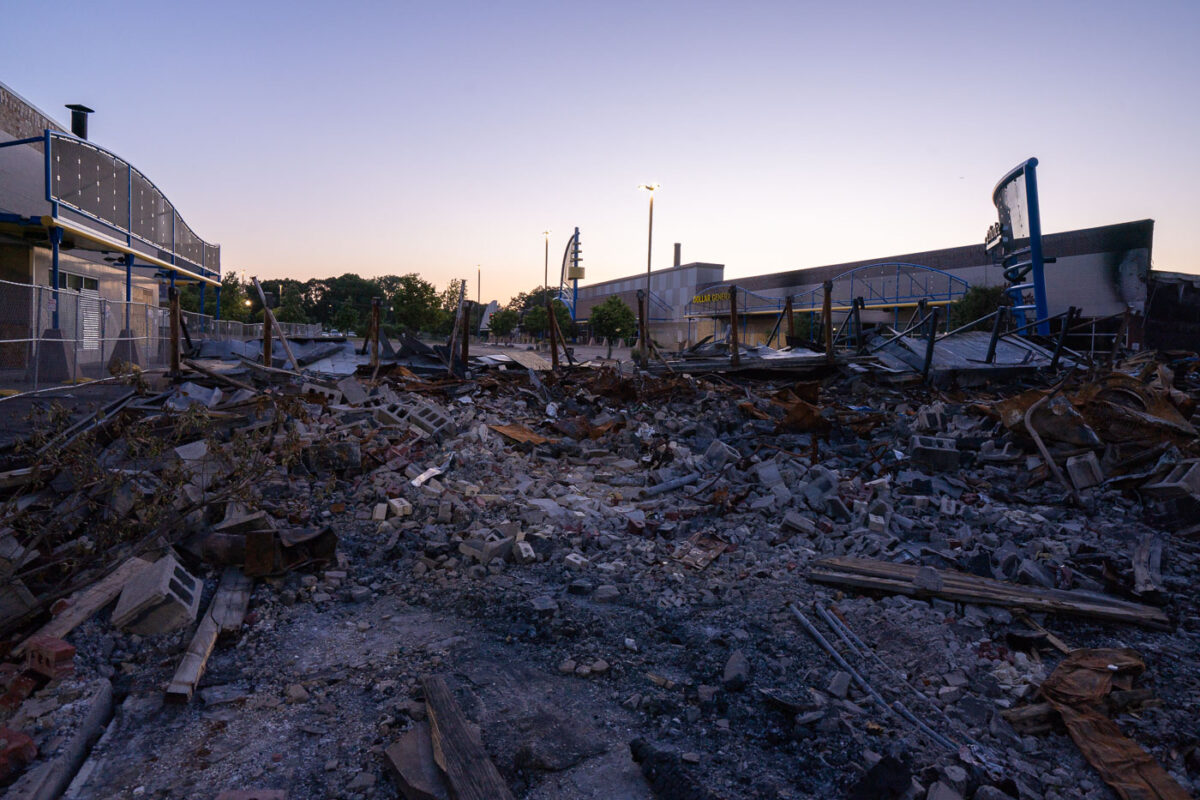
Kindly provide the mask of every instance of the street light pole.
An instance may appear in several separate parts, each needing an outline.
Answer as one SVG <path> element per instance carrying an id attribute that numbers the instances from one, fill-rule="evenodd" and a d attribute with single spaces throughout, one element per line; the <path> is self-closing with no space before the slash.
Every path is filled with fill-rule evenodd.
<path id="1" fill-rule="evenodd" d="M 654 193 L 661 185 L 653 182 L 653 184 L 641 184 L 638 188 L 649 192 L 648 252 L 647 258 L 646 293 L 643 315 L 641 337 L 641 364 L 644 369 L 648 366 L 648 355 L 650 340 L 649 326 L 650 322 L 651 282 L 652 247 L 653 223 Z"/>

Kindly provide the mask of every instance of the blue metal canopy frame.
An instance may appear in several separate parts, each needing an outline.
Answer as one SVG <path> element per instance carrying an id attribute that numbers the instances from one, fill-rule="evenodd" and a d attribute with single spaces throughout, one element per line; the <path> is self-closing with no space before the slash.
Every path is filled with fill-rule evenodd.
<path id="1" fill-rule="evenodd" d="M 202 284 L 201 303 L 205 284 L 216 285 L 219 304 L 220 282 L 220 248 L 197 237 L 163 193 L 143 173 L 112 152 L 62 131 L 45 129 L 43 135 L 0 143 L 0 147 L 43 144 L 44 197 L 49 206 L 49 215 L 24 217 L 5 213 L 2 221 L 46 228 L 51 250 L 51 286 L 54 303 L 51 326 L 57 330 L 59 321 L 58 306 L 60 250 L 66 234 L 89 241 L 93 249 L 121 253 L 126 275 L 125 302 L 132 301 L 132 269 L 153 269 L 158 276 L 168 278 L 173 287 L 179 277 Z M 153 249 L 154 254 L 145 253 L 141 248 Z M 68 165 L 77 168 L 73 176 Z M 139 203 L 135 215 L 135 196 Z"/>

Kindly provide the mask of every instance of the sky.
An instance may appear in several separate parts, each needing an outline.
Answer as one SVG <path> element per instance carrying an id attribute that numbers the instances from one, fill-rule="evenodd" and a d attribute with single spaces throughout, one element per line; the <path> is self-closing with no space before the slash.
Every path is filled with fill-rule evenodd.
<path id="1" fill-rule="evenodd" d="M 264 278 L 418 273 L 439 287 L 464 277 L 474 298 L 478 267 L 483 299 L 506 299 L 543 283 L 543 231 L 549 228 L 553 275 L 572 229 L 580 227 L 588 283 L 645 271 L 648 197 L 637 184 L 661 183 L 655 199 L 653 266 L 669 267 L 678 241 L 685 261 L 723 262 L 728 278 L 982 242 L 995 214 L 990 191 L 1003 174 L 1032 155 L 1037 159 L 1044 232 L 1154 218 L 1154 268 L 1200 274 L 1200 2 L 892 2 L 584 3 L 219 0 L 183 3 L 58 0 L 53 6 L 9 3 L 0 37 L 0 80 L 64 124 L 66 102 L 91 105 L 90 139 L 131 161 L 166 193 L 200 237 L 222 244 L 222 267 Z"/>

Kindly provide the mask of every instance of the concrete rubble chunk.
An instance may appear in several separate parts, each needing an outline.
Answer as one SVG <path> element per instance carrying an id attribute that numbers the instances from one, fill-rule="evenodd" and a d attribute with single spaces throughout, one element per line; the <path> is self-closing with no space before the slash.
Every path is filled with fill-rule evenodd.
<path id="1" fill-rule="evenodd" d="M 180 565 L 173 555 L 166 555 L 154 564 L 136 574 L 122 590 L 112 617 L 113 624 L 118 628 L 145 635 L 168 633 L 191 623 L 197 615 L 201 599 L 202 585 Z"/>
<path id="2" fill-rule="evenodd" d="M 744 652 L 740 649 L 734 651 L 728 659 L 723 670 L 722 684 L 728 691 L 737 691 L 747 687 L 750 675 L 750 664 Z"/>
<path id="3" fill-rule="evenodd" d="M 1104 480 L 1103 472 L 1099 461 L 1095 453 L 1089 451 L 1088 453 L 1069 457 L 1066 462 L 1066 469 L 1069 477 L 1075 488 L 1081 491 L 1101 484 Z"/>

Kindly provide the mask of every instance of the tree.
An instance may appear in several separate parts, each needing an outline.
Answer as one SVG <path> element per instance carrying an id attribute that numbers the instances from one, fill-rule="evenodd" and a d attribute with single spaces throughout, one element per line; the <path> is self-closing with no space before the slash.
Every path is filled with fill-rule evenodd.
<path id="1" fill-rule="evenodd" d="M 530 307 L 525 313 L 522 322 L 522 328 L 529 333 L 540 336 L 548 334 L 548 318 L 544 305 Z M 571 319 L 569 309 L 559 300 L 552 303 L 559 328 L 565 338 L 574 334 L 574 324 Z"/>
<path id="2" fill-rule="evenodd" d="M 413 272 L 394 279 L 395 290 L 390 294 L 391 318 L 395 324 L 405 331 L 415 334 L 421 331 L 436 328 L 441 318 L 440 299 L 434 286 Z"/>
<path id="3" fill-rule="evenodd" d="M 517 311 L 510 309 L 503 309 L 492 314 L 489 320 L 489 331 L 498 337 L 505 337 L 511 334 L 520 320 Z"/>
<path id="4" fill-rule="evenodd" d="M 547 295 L 553 297 L 557 296 L 557 290 L 549 290 L 541 286 L 539 286 L 529 292 L 521 292 L 510 300 L 505 308 L 521 312 L 527 311 L 533 308 L 545 306 Z"/>
<path id="5" fill-rule="evenodd" d="M 332 322 L 333 328 L 347 334 L 356 334 L 362 325 L 360 315 L 349 305 L 343 305 L 334 316 Z"/>
<path id="6" fill-rule="evenodd" d="M 1001 306 L 1013 306 L 1012 298 L 1006 293 L 1007 286 L 999 285 L 997 286 L 971 286 L 962 297 L 951 305 L 949 311 L 949 324 L 951 329 L 956 329 L 981 318 L 996 310 Z M 992 323 L 988 321 L 975 326 L 974 329 L 990 329 Z"/>
<path id="7" fill-rule="evenodd" d="M 623 339 L 635 335 L 637 328 L 637 322 L 634 313 L 618 295 L 612 295 L 603 302 L 592 309 L 589 319 L 590 328 L 595 335 L 605 337 L 608 341 L 607 359 L 612 357 L 612 339 L 617 338 Z"/>

